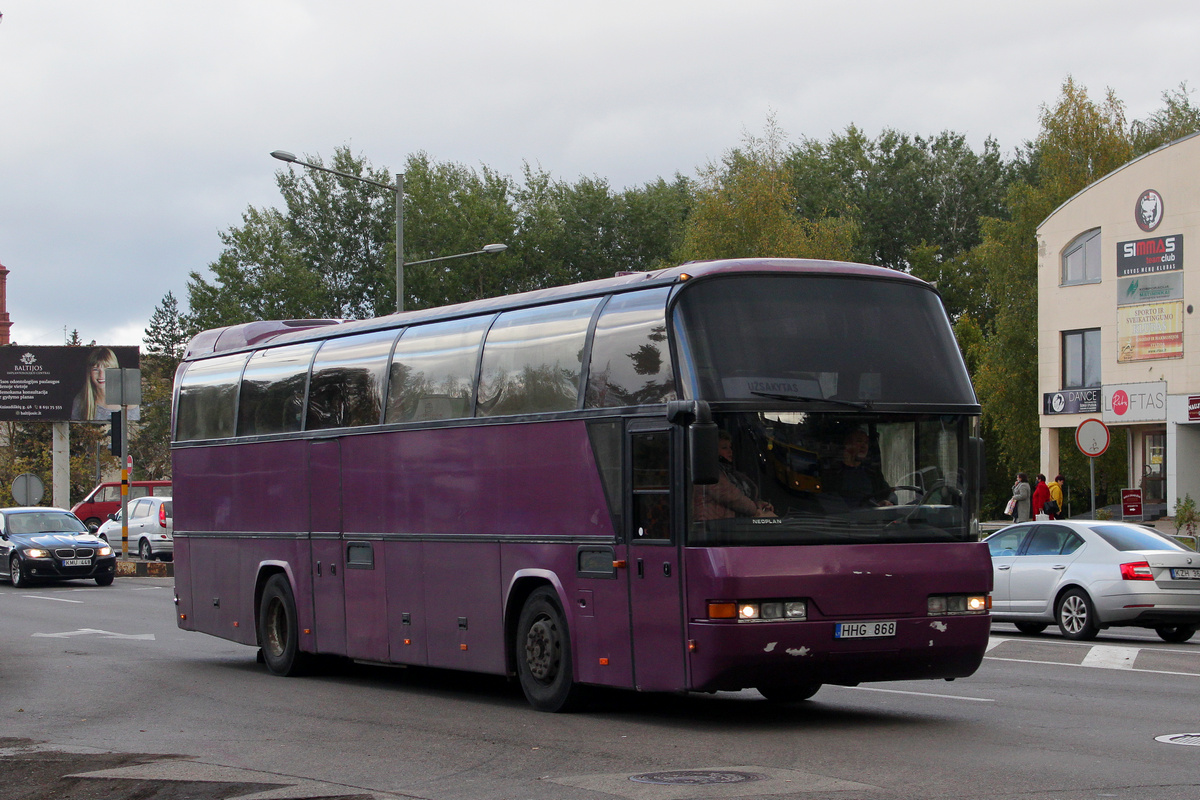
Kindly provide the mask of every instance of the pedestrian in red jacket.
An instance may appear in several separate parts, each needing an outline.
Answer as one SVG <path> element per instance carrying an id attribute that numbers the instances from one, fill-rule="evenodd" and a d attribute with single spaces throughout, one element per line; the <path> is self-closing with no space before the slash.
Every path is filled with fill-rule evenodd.
<path id="1" fill-rule="evenodd" d="M 1036 515 L 1045 513 L 1044 507 L 1051 497 L 1049 489 L 1046 483 L 1045 475 L 1039 473 L 1036 478 L 1036 484 L 1033 490 L 1031 500 L 1033 518 L 1036 518 Z"/>

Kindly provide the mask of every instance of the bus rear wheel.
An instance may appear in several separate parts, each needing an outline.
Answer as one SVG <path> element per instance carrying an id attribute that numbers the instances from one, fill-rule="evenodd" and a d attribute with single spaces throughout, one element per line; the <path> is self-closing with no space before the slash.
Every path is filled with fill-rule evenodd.
<path id="1" fill-rule="evenodd" d="M 264 663 L 272 674 L 287 677 L 301 674 L 305 665 L 305 654 L 300 651 L 298 639 L 299 633 L 295 601 L 287 578 L 280 573 L 269 578 L 264 588 L 258 611 L 258 638 Z"/>
<path id="2" fill-rule="evenodd" d="M 781 684 L 756 687 L 760 694 L 769 701 L 773 703 L 789 703 L 805 701 L 813 697 L 822 686 L 818 683 L 812 684 Z"/>
<path id="3" fill-rule="evenodd" d="M 554 712 L 569 711 L 579 700 L 579 687 L 574 684 L 569 630 L 555 592 L 548 587 L 541 587 L 533 592 L 527 600 L 519 617 L 514 648 L 518 676 L 521 687 L 529 703 L 539 711 Z"/>

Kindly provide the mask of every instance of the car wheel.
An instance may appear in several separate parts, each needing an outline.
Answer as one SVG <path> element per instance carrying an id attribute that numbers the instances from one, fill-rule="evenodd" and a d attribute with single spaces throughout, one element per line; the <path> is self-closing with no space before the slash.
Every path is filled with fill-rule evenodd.
<path id="1" fill-rule="evenodd" d="M 1181 643 L 1186 642 L 1191 639 L 1197 630 L 1197 626 L 1187 625 L 1169 625 L 1165 626 L 1159 626 L 1155 628 L 1156 633 L 1165 641 L 1171 643 Z"/>
<path id="2" fill-rule="evenodd" d="M 811 684 L 798 684 L 768 685 L 756 687 L 760 694 L 769 701 L 773 703 L 791 703 L 804 701 L 813 697 L 822 686 L 818 683 Z"/>
<path id="3" fill-rule="evenodd" d="M 307 664 L 307 655 L 299 650 L 299 631 L 294 597 L 286 576 L 276 573 L 266 583 L 258 609 L 258 638 L 264 663 L 272 674 L 289 677 L 301 674 Z"/>
<path id="4" fill-rule="evenodd" d="M 94 532 L 99 529 L 102 523 L 100 519 L 92 517 L 84 521 L 85 526 L 91 531 Z"/>
<path id="5" fill-rule="evenodd" d="M 12 555 L 10 562 L 10 580 L 13 587 L 18 588 L 24 587 L 28 584 L 28 580 L 25 575 L 24 570 L 17 555 Z"/>
<path id="6" fill-rule="evenodd" d="M 573 680 L 573 668 L 569 632 L 555 592 L 548 587 L 541 587 L 533 592 L 526 602 L 519 618 L 514 646 L 519 682 L 528 702 L 537 710 L 551 712 L 567 711 L 579 701 L 579 691 Z"/>
<path id="7" fill-rule="evenodd" d="M 1043 623 L 1021 622 L 1014 623 L 1014 624 L 1018 631 L 1027 634 L 1040 634 L 1049 626 Z"/>
<path id="8" fill-rule="evenodd" d="M 1059 602 L 1056 614 L 1059 628 L 1065 638 L 1076 640 L 1090 640 L 1095 638 L 1099 630 L 1096 621 L 1094 608 L 1086 593 L 1078 589 L 1072 589 L 1063 595 Z"/>
<path id="9" fill-rule="evenodd" d="M 154 557 L 149 540 L 145 539 L 141 539 L 139 543 L 139 557 L 146 561 L 152 561 Z"/>
<path id="10" fill-rule="evenodd" d="M 97 576 L 95 579 L 96 584 L 103 587 L 111 585 L 114 581 L 114 575 L 110 574 Z"/>

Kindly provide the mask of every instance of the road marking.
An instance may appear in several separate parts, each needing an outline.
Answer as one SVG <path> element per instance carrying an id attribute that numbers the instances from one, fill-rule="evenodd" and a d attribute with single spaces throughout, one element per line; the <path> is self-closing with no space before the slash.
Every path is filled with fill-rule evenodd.
<path id="1" fill-rule="evenodd" d="M 853 689 L 859 691 L 877 692 L 920 696 L 937 698 L 969 701 L 978 702 L 996 702 L 991 698 L 984 698 L 965 696 L 947 695 L 934 693 L 889 689 L 873 687 L 858 686 L 854 687 L 840 686 L 833 685 L 831 688 Z"/>
<path id="2" fill-rule="evenodd" d="M 107 638 L 111 638 L 133 640 L 147 640 L 151 641 L 155 640 L 155 634 L 122 634 L 96 629 L 80 629 L 75 631 L 55 633 L 35 633 L 30 636 L 37 638 L 68 638 L 85 635 L 97 635 Z"/>
<path id="3" fill-rule="evenodd" d="M 1134 661 L 1141 649 L 1113 646 L 1096 645 L 1091 647 L 1080 666 L 1102 668 L 1132 670 Z"/>
<path id="4" fill-rule="evenodd" d="M 23 595 L 23 597 L 34 599 L 51 600 L 53 601 L 82 604 L 86 602 L 86 601 L 40 595 Z"/>

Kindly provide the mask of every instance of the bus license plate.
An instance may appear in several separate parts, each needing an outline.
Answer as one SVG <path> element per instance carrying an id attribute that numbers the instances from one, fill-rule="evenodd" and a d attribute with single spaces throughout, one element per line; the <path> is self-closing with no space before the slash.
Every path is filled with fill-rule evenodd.
<path id="1" fill-rule="evenodd" d="M 91 559 L 79 559 L 65 559 L 62 563 L 64 567 L 85 567 L 91 565 Z"/>
<path id="2" fill-rule="evenodd" d="M 895 636 L 896 632 L 896 621 L 873 621 L 871 622 L 847 623 L 838 623 L 835 628 L 835 638 L 839 639 L 860 638 L 883 638 Z"/>
<path id="3" fill-rule="evenodd" d="M 1174 568 L 1171 570 L 1172 578 L 1177 579 L 1185 579 L 1200 580 L 1200 569 L 1196 568 Z"/>

